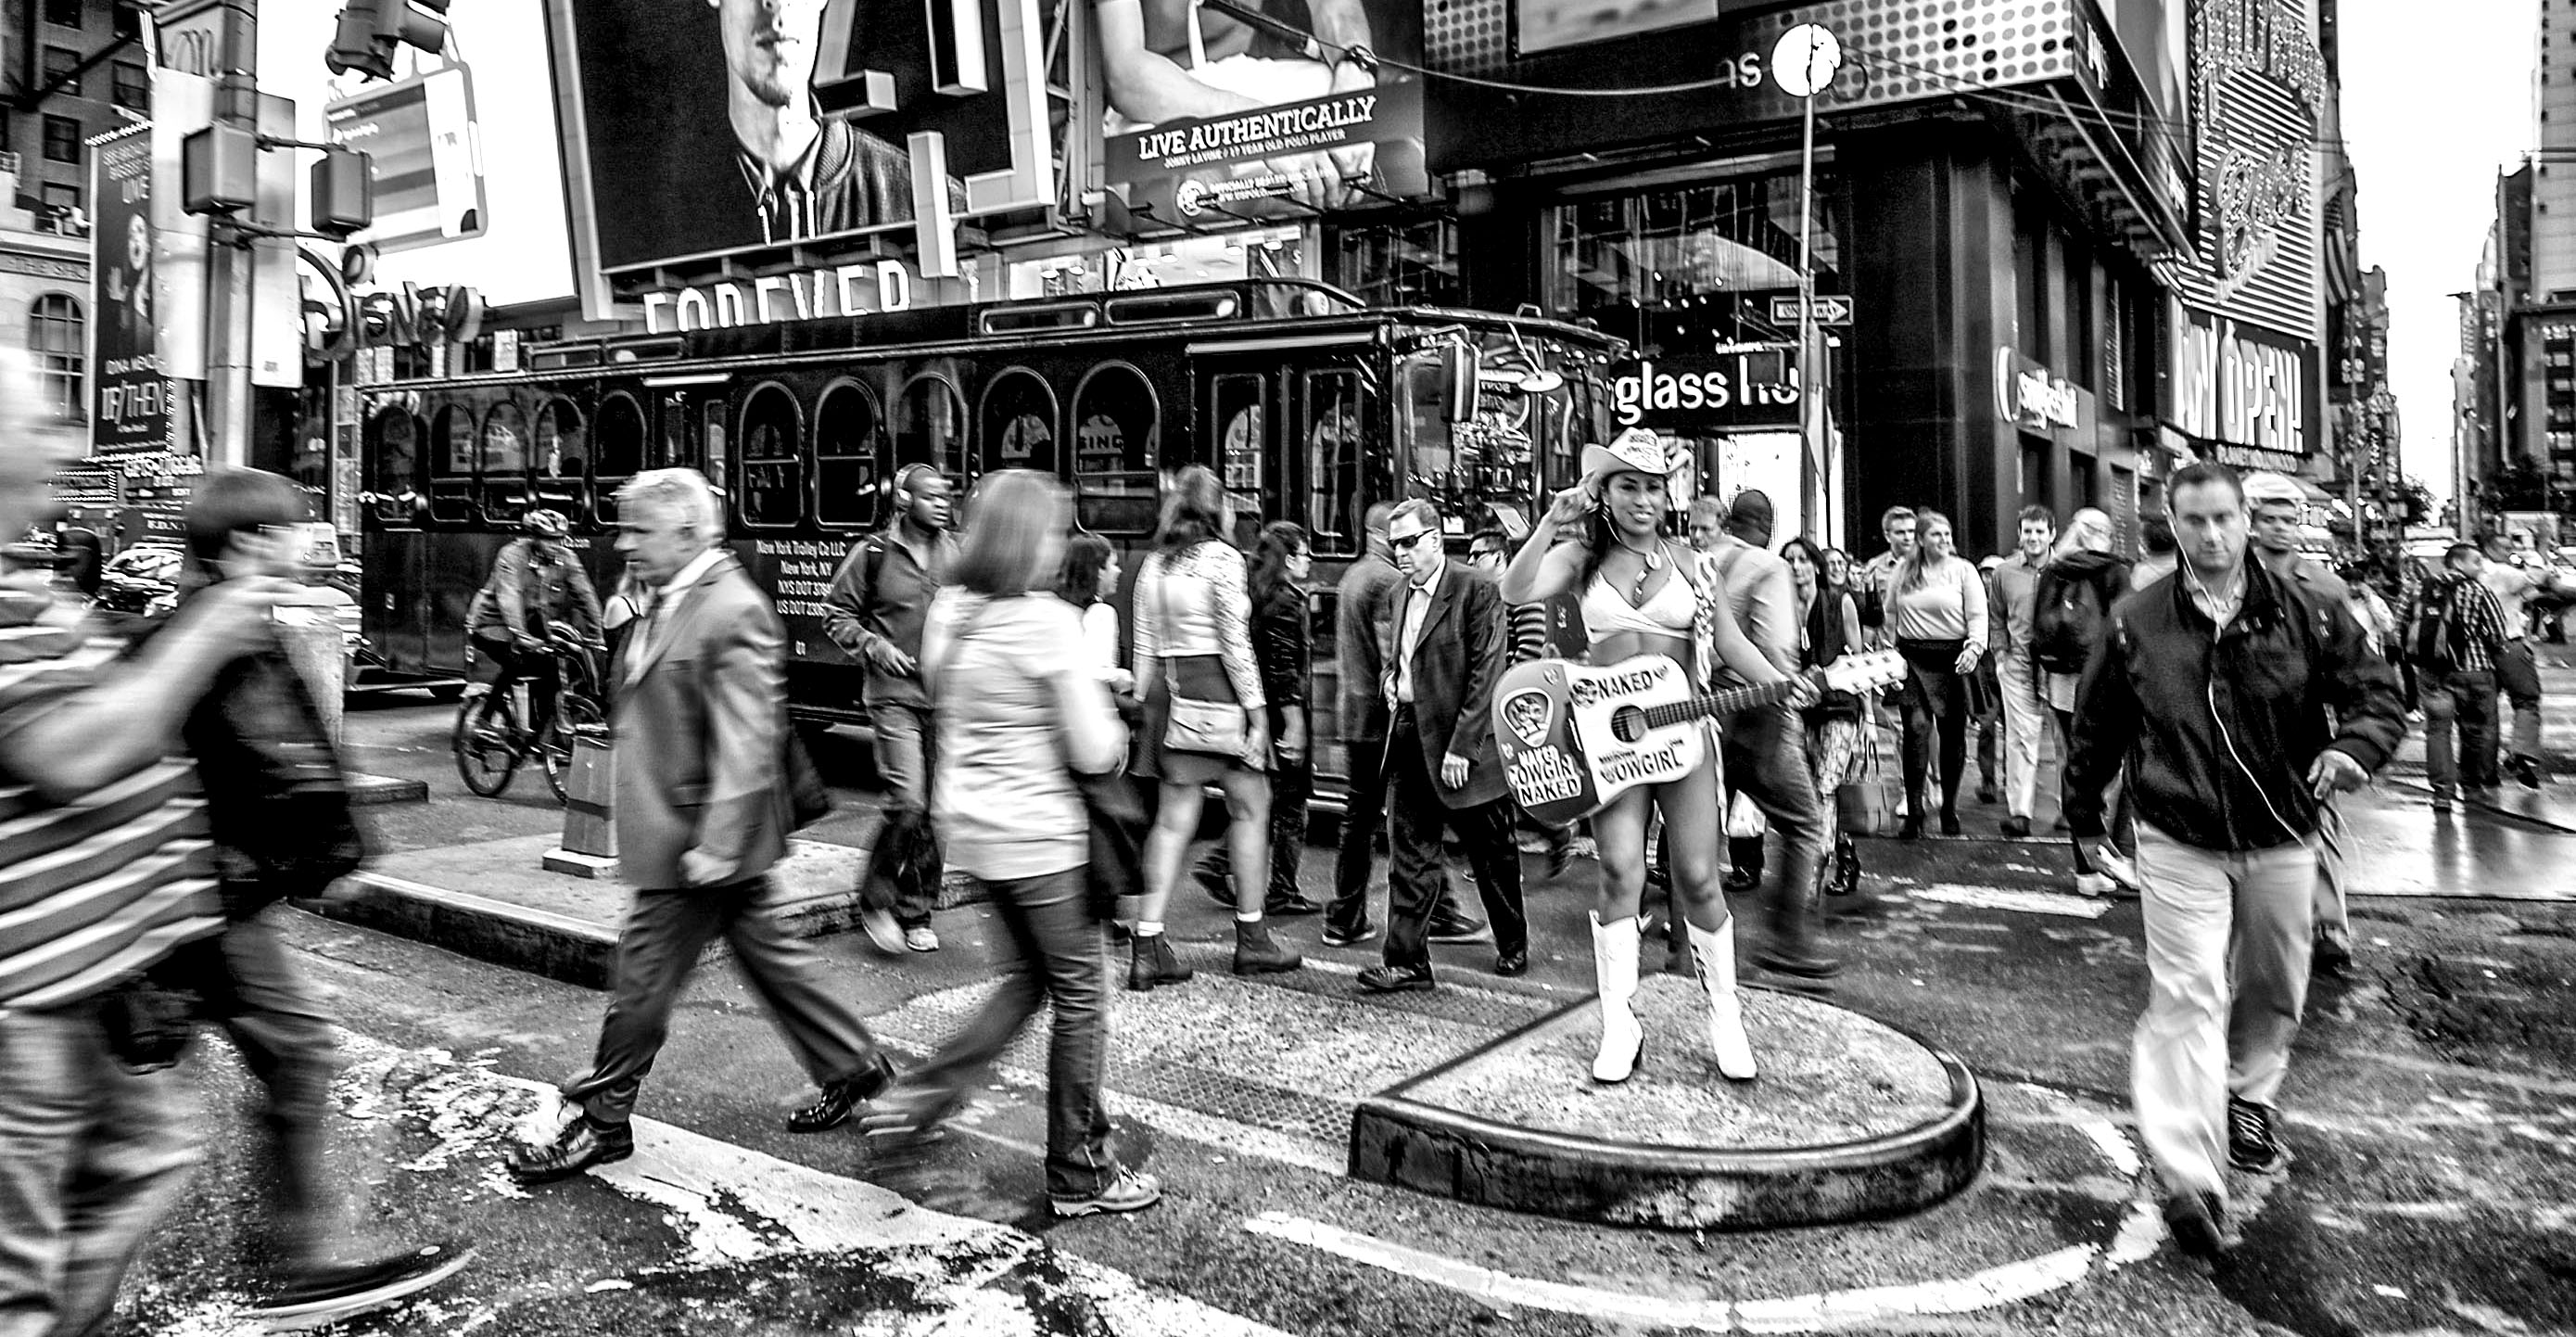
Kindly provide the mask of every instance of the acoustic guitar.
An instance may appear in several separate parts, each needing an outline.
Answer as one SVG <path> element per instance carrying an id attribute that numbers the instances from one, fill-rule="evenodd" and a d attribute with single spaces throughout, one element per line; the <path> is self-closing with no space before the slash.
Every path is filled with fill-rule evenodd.
<path id="1" fill-rule="evenodd" d="M 1846 652 L 1833 663 L 1773 684 L 1697 693 L 1686 670 L 1669 656 L 1642 655 L 1605 668 L 1552 659 L 1518 665 L 1504 673 L 1493 698 L 1494 727 L 1509 786 L 1523 810 L 1544 823 L 1561 824 L 1592 813 L 1633 787 L 1676 781 L 1696 768 L 1707 755 L 1703 720 L 1789 699 L 1802 681 L 1822 691 L 1862 693 L 1902 681 L 1906 664 L 1896 651 Z"/>

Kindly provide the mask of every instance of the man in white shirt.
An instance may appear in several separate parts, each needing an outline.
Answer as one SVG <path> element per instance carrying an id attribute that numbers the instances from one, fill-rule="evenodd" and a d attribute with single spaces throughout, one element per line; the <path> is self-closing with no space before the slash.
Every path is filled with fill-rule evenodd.
<path id="1" fill-rule="evenodd" d="M 2001 832 L 2008 837 L 2028 836 L 2036 796 L 2041 731 L 2051 726 L 2030 652 L 2038 581 L 2057 534 L 2053 516 L 2046 506 L 2025 506 L 2019 514 L 2017 552 L 1994 567 L 1990 603 L 1990 646 L 1994 654 L 2003 721 L 2006 818 Z"/>

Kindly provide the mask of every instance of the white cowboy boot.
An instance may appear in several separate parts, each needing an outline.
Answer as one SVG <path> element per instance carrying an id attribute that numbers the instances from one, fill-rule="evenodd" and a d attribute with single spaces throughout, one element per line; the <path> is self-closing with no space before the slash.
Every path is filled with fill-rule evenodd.
<path id="1" fill-rule="evenodd" d="M 1734 921 L 1732 917 L 1713 932 L 1691 924 L 1688 930 L 1699 982 L 1707 995 L 1710 1009 L 1709 1036 L 1721 1074 L 1732 1081 L 1752 1081 L 1757 1075 L 1755 1059 L 1745 1032 L 1736 985 L 1736 962 L 1734 948 Z"/>
<path id="2" fill-rule="evenodd" d="M 1641 1024 L 1632 1007 L 1639 979 L 1640 920 L 1632 916 L 1604 924 L 1594 911 L 1590 915 L 1602 1027 L 1601 1043 L 1592 1068 L 1593 1081 L 1609 1085 L 1627 1081 L 1641 1060 L 1644 1038 Z"/>

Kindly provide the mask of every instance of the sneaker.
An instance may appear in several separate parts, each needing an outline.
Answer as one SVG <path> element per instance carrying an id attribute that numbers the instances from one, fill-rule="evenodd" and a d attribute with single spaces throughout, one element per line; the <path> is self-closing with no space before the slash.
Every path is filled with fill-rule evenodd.
<path id="1" fill-rule="evenodd" d="M 2353 957 L 2348 946 L 2320 937 L 2313 942 L 2311 963 L 2312 977 L 2340 978 L 2347 975 L 2353 963 Z"/>
<path id="2" fill-rule="evenodd" d="M 934 952 L 940 949 L 940 939 L 930 926 L 904 928 L 902 935 L 903 946 L 913 952 Z"/>
<path id="3" fill-rule="evenodd" d="M 2535 760 L 2528 756 L 2515 756 L 2507 762 L 2505 769 L 2514 780 L 2526 788 L 2536 790 L 2542 788 L 2542 778 Z"/>
<path id="4" fill-rule="evenodd" d="M 2164 1207 L 2165 1222 L 2178 1248 L 2187 1256 L 2215 1261 L 2224 1251 L 2224 1208 L 2216 1195 L 2204 1192 L 2184 1192 L 2168 1200 Z"/>
<path id="5" fill-rule="evenodd" d="M 442 1281 L 468 1265 L 475 1251 L 468 1243 L 441 1241 L 366 1262 L 313 1269 L 288 1282 L 271 1303 L 251 1312 L 253 1317 L 271 1323 L 274 1331 L 330 1323 L 385 1307 Z"/>
<path id="6" fill-rule="evenodd" d="M 1291 894 L 1283 897 L 1273 897 L 1265 902 L 1264 916 L 1270 918 L 1310 916 L 1322 913 L 1325 906 L 1302 894 Z"/>
<path id="7" fill-rule="evenodd" d="M 2108 899 L 2112 894 L 2115 885 L 2107 874 L 2096 872 L 2076 875 L 2075 890 L 2079 896 L 2096 899 Z"/>
<path id="8" fill-rule="evenodd" d="M 1327 925 L 1319 937 L 1323 945 L 1334 947 L 1349 947 L 1376 939 L 1382 931 L 1378 925 L 1367 921 L 1354 928 L 1347 928 Z"/>
<path id="9" fill-rule="evenodd" d="M 1058 1218 L 1073 1218 L 1097 1214 L 1136 1212 L 1155 1205 L 1162 1197 L 1163 1190 L 1158 1177 L 1122 1167 L 1111 1181 L 1090 1197 L 1075 1199 L 1049 1197 L 1051 1213 Z"/>
<path id="10" fill-rule="evenodd" d="M 1490 937 L 1490 927 L 1486 921 L 1471 915 L 1462 914 L 1456 918 L 1434 922 L 1427 933 L 1430 942 L 1454 944 L 1482 942 Z"/>
<path id="11" fill-rule="evenodd" d="M 903 930 L 889 911 L 882 909 L 863 909 L 860 916 L 860 926 L 872 946 L 881 953 L 898 956 L 906 947 Z"/>
<path id="12" fill-rule="evenodd" d="M 2013 816 L 2006 818 L 2000 825 L 2001 834 L 2008 838 L 2022 838 L 2031 835 L 2030 821 L 2025 817 Z"/>
<path id="13" fill-rule="evenodd" d="M 2228 1103 L 2229 1159 L 2234 1169 L 2251 1174 L 2274 1174 L 2285 1168 L 2290 1160 L 2288 1150 L 2276 1135 L 2277 1113 L 2269 1107 L 2231 1096 Z"/>

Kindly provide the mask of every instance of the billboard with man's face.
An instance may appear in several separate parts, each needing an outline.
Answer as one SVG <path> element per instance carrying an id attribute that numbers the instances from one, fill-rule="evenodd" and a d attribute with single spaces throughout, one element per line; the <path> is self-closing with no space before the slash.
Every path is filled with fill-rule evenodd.
<path id="1" fill-rule="evenodd" d="M 1294 218 L 1426 195 L 1420 68 L 1422 8 L 1413 0 L 1094 0 L 1107 107 L 1104 121 L 1106 177 L 1148 231 L 1221 229 L 1251 220 Z"/>
<path id="2" fill-rule="evenodd" d="M 1052 161 L 1041 56 L 1057 0 L 555 0 L 565 21 L 557 39 L 577 84 L 580 124 L 573 148 L 585 156 L 601 269 L 614 273 L 911 227 L 929 189 L 937 216 L 968 216 L 1053 203 Z M 916 161 L 915 134 L 936 133 L 939 158 Z"/>

